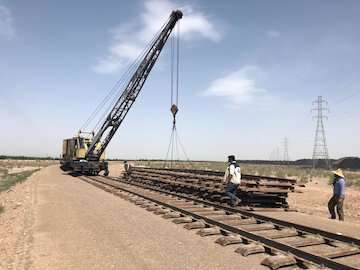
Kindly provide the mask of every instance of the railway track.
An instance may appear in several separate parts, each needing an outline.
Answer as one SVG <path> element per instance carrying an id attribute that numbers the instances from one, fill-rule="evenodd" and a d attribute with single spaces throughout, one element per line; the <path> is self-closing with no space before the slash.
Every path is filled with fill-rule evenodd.
<path id="1" fill-rule="evenodd" d="M 149 184 L 133 182 L 119 178 L 96 176 L 80 176 L 81 179 L 87 182 L 130 201 L 165 218 L 172 219 L 173 223 L 184 224 L 185 229 L 196 230 L 200 236 L 218 235 L 220 237 L 215 242 L 223 246 L 233 245 L 236 252 L 244 256 L 248 256 L 252 254 L 265 253 L 269 255 L 260 263 L 272 269 L 276 269 L 284 267 L 290 269 L 360 269 L 360 239 L 335 234 L 317 229 L 267 217 L 253 212 L 231 207 L 197 198 L 192 195 L 164 190 L 157 186 L 153 186 Z"/>

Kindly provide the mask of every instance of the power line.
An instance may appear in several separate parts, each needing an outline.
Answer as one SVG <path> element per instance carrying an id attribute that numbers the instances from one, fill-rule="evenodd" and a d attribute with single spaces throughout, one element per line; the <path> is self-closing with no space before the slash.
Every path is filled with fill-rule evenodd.
<path id="1" fill-rule="evenodd" d="M 324 161 L 327 168 L 330 168 L 329 154 L 327 145 L 325 132 L 324 125 L 324 119 L 327 119 L 327 113 L 329 112 L 328 105 L 327 101 L 322 98 L 322 96 L 318 96 L 318 98 L 313 102 L 313 106 L 312 111 L 316 114 L 312 117 L 317 120 L 314 143 L 312 159 L 313 161 L 313 168 L 315 168 L 319 165 L 319 161 Z"/>
<path id="2" fill-rule="evenodd" d="M 283 142 L 284 144 L 283 149 L 284 147 L 283 151 L 284 149 L 283 156 L 283 161 L 288 162 L 289 160 L 288 145 L 288 139 L 289 138 L 285 137 Z"/>
<path id="3" fill-rule="evenodd" d="M 334 102 L 332 103 L 336 104 L 339 104 L 349 100 L 356 96 L 360 93 L 359 91 L 356 91 L 347 96 L 337 100 Z"/>

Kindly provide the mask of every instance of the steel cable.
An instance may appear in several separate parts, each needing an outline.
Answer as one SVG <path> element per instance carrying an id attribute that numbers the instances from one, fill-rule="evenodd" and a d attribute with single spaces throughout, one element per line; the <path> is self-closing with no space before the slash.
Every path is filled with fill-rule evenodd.
<path id="1" fill-rule="evenodd" d="M 112 99 L 109 105 L 98 120 L 93 128 L 94 133 L 100 125 L 105 119 L 110 110 L 115 104 L 119 98 L 121 92 L 123 88 L 137 68 L 149 50 L 152 46 L 154 42 L 162 31 L 167 23 L 166 21 L 159 30 L 155 33 L 152 39 L 144 48 L 137 57 L 127 69 L 122 76 L 115 85 L 110 92 L 98 106 L 100 108 L 95 110 L 86 123 L 88 127 L 88 125 L 95 117 L 106 104 L 112 96 Z"/>
<path id="2" fill-rule="evenodd" d="M 171 92 L 171 99 L 170 106 L 174 105 L 173 104 L 173 93 L 174 77 L 174 36 L 172 36 L 171 39 L 171 58 L 170 62 L 171 61 L 170 65 L 171 77 L 171 88 L 170 86 Z"/>
<path id="3" fill-rule="evenodd" d="M 122 87 L 129 77 L 132 72 L 133 74 L 135 69 L 143 58 L 150 47 L 159 34 L 164 28 L 168 21 L 162 25 L 159 31 L 157 31 L 152 39 L 144 48 L 139 54 L 136 59 L 132 62 L 126 70 L 104 98 L 97 106 L 93 112 L 90 115 L 83 125 L 82 125 L 80 130 L 87 128 L 91 122 L 95 119 L 97 114 L 101 111 L 109 100 L 113 97 L 112 101 L 99 120 L 94 126 L 93 131 L 99 126 L 99 122 L 105 119 L 106 115 L 110 109 L 115 103 L 118 97 Z"/>
<path id="4" fill-rule="evenodd" d="M 178 21 L 177 28 L 177 32 L 176 39 L 172 35 L 171 44 L 171 57 L 170 61 L 171 83 L 170 91 L 171 99 L 171 106 L 176 105 L 178 108 L 179 94 L 180 58 L 180 24 Z M 164 162 L 164 168 L 168 162 L 172 168 L 174 159 L 174 154 L 177 160 L 180 160 L 181 151 L 185 158 L 185 159 L 190 165 L 190 167 L 193 167 L 188 156 L 184 146 L 181 141 L 177 130 L 175 118 L 176 116 L 173 111 L 174 119 L 169 143 L 166 156 Z M 173 79 L 175 74 L 175 80 Z"/>
<path id="5" fill-rule="evenodd" d="M 179 48 L 180 42 L 180 22 L 178 22 L 177 27 L 177 54 L 176 65 L 177 63 L 176 70 L 177 74 L 176 75 L 176 104 L 178 107 L 178 101 L 179 83 L 179 66 L 180 50 L 180 46 Z"/>

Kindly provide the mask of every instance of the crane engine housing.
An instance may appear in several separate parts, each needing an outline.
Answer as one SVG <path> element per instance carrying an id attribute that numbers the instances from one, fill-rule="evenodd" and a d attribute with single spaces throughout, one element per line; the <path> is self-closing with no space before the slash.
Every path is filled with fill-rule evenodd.
<path id="1" fill-rule="evenodd" d="M 94 161 L 86 160 L 86 153 L 92 141 L 92 135 L 86 134 L 80 133 L 75 137 L 63 140 L 63 145 L 61 161 L 61 168 L 65 170 L 72 170 L 79 173 L 84 174 L 95 175 L 99 173 L 97 172 L 103 171 L 108 175 L 108 163 L 105 159 L 105 152 L 103 152 L 99 159 Z"/>

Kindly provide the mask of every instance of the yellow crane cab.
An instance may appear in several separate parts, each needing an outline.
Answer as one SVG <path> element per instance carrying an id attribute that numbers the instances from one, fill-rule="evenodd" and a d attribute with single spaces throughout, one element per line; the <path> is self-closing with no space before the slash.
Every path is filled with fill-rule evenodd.
<path id="1" fill-rule="evenodd" d="M 78 135 L 72 138 L 66 139 L 63 140 L 63 145 L 61 161 L 61 168 L 65 170 L 72 170 L 79 173 L 84 174 L 97 175 L 100 171 L 105 170 L 106 175 L 108 165 L 105 159 L 105 153 L 104 151 L 100 157 L 100 160 L 95 161 L 87 160 L 86 155 L 88 149 L 91 144 L 93 137 L 93 133 L 79 132 Z M 98 144 L 95 149 L 99 148 L 101 146 Z"/>

